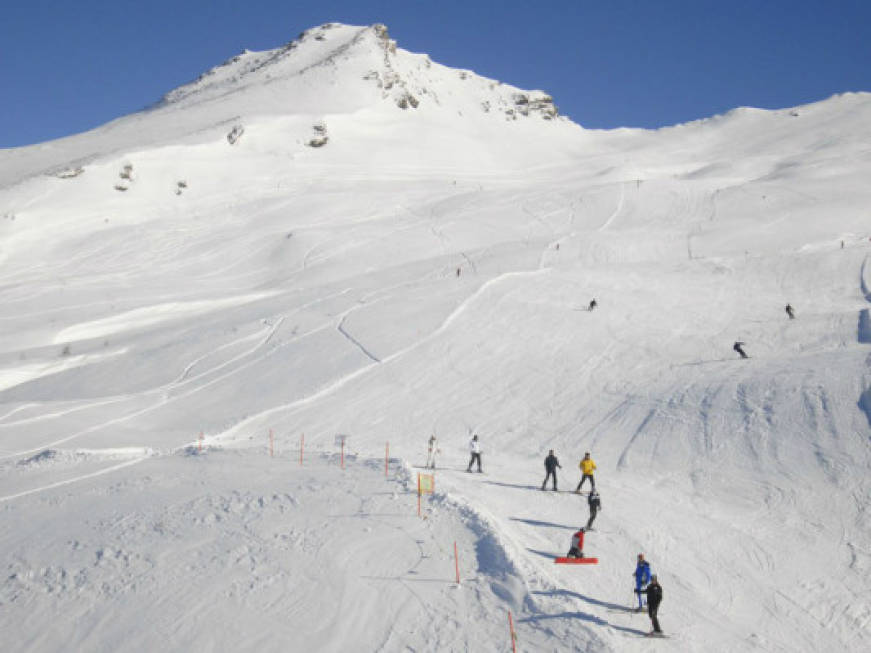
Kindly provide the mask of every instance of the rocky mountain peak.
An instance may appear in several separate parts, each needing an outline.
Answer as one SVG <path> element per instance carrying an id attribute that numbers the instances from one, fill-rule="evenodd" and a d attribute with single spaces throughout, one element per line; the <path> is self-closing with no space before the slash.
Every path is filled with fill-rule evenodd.
<path id="1" fill-rule="evenodd" d="M 385 25 L 379 23 L 366 27 L 350 26 L 337 23 L 327 23 L 304 31 L 295 39 L 276 49 L 259 52 L 246 50 L 164 96 L 161 105 L 184 104 L 235 96 L 247 91 L 252 97 L 247 107 L 273 114 L 276 97 L 280 100 L 280 114 L 300 111 L 347 112 L 371 105 L 374 100 L 386 101 L 402 111 L 422 107 L 455 111 L 458 115 L 485 114 L 509 121 L 530 117 L 551 120 L 558 117 L 558 111 L 549 95 L 540 91 L 527 91 L 479 76 L 470 71 L 454 69 L 435 63 L 426 54 L 416 54 L 400 49 Z M 259 103 L 258 89 L 269 87 L 268 104 Z M 314 107 L 299 98 L 318 96 L 322 107 Z"/>

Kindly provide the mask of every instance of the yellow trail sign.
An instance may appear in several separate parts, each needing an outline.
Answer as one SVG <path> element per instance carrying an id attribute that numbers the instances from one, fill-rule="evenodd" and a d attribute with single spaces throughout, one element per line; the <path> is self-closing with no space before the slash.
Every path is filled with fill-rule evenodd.
<path id="1" fill-rule="evenodd" d="M 435 477 L 431 474 L 418 474 L 418 484 L 419 494 L 433 494 L 434 492 Z"/>

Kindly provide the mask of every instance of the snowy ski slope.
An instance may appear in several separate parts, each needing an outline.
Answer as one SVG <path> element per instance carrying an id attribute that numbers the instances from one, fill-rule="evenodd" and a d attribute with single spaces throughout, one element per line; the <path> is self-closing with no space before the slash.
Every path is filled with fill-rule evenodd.
<path id="1" fill-rule="evenodd" d="M 591 131 L 559 116 L 548 96 L 445 67 L 396 47 L 384 27 L 316 27 L 277 51 L 242 53 L 142 112 L 63 140 L 0 152 L 0 541 L 5 574 L 0 584 L 0 623 L 10 650 L 506 651 L 510 609 L 523 651 L 865 651 L 871 647 L 871 441 L 871 94 L 847 94 L 781 112 L 748 109 L 656 131 Z M 563 568 L 552 564 L 587 515 L 584 496 L 539 491 L 549 448 L 561 459 L 560 489 L 574 489 L 583 452 L 592 451 L 604 507 L 585 545 L 599 566 Z M 669 641 L 649 641 L 647 615 L 630 613 L 633 561 L 643 551 L 665 589 L 660 619 Z M 442 449 L 434 496 L 416 516 L 415 478 L 433 432 Z M 481 437 L 485 475 L 465 474 L 471 432 Z M 334 435 L 350 435 L 345 470 L 340 469 Z M 453 542 L 457 542 L 462 583 L 454 583 Z M 747 361 L 730 350 L 735 340 L 746 342 Z M 384 451 L 389 440 L 391 464 L 385 479 Z"/>

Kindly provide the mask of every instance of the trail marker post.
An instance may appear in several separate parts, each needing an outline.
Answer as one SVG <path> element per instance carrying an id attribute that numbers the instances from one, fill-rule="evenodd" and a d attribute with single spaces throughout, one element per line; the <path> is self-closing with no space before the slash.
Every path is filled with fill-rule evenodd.
<path id="1" fill-rule="evenodd" d="M 421 496 L 424 494 L 428 494 L 432 495 L 434 492 L 434 475 L 430 474 L 424 474 L 418 473 L 418 516 L 421 516 Z"/>
<path id="2" fill-rule="evenodd" d="M 202 446 L 204 438 L 204 436 L 203 432 L 200 432 L 197 440 L 198 452 L 202 452 Z"/>
<path id="3" fill-rule="evenodd" d="M 388 478 L 389 453 L 389 440 L 386 444 L 385 457 L 385 478 Z"/>
<path id="4" fill-rule="evenodd" d="M 335 444 L 341 446 L 340 465 L 343 470 L 344 468 L 344 451 L 347 440 L 349 436 L 342 434 L 337 434 L 335 437 Z"/>
<path id="5" fill-rule="evenodd" d="M 456 580 L 458 586 L 460 583 L 460 577 L 459 573 L 458 560 L 457 545 L 455 540 L 454 545 L 455 562 Z"/>
<path id="6" fill-rule="evenodd" d="M 512 615 L 510 609 L 508 612 L 509 629 L 513 653 L 516 653 L 517 649 L 516 648 L 516 633 L 514 629 L 513 620 Z"/>
<path id="7" fill-rule="evenodd" d="M 300 447 L 300 452 L 299 463 L 301 467 L 303 463 L 304 439 L 304 433 L 301 434 Z"/>
<path id="8" fill-rule="evenodd" d="M 273 431 L 271 428 L 269 431 L 269 447 L 270 457 L 274 457 L 274 436 Z"/>

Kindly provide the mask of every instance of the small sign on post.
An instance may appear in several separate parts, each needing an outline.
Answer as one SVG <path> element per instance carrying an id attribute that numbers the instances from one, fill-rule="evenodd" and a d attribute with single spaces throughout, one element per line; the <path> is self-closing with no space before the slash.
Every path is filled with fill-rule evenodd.
<path id="1" fill-rule="evenodd" d="M 341 447 L 340 464 L 341 468 L 344 469 L 344 450 L 349 436 L 344 434 L 337 434 L 335 437 L 335 445 Z"/>
<path id="2" fill-rule="evenodd" d="M 434 475 L 430 474 L 424 474 L 418 473 L 418 516 L 421 516 L 421 496 L 424 494 L 433 494 L 434 490 Z"/>

